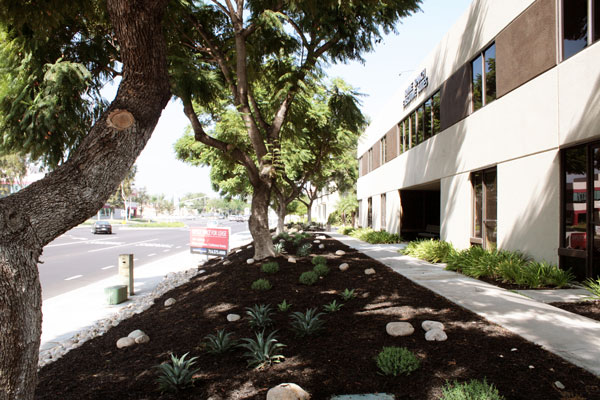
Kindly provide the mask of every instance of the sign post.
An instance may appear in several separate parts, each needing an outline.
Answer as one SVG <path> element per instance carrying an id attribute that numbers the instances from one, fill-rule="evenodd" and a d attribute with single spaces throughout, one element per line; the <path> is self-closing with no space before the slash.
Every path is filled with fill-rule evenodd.
<path id="1" fill-rule="evenodd" d="M 203 254 L 207 256 L 215 256 L 224 257 L 228 254 L 229 248 L 230 227 L 195 227 L 190 229 L 190 249 L 191 253 L 199 254 Z"/>

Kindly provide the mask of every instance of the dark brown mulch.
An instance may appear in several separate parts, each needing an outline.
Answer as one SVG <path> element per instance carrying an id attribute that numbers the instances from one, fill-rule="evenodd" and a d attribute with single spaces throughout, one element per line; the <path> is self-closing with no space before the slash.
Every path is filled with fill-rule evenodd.
<path id="1" fill-rule="evenodd" d="M 299 274 L 312 268 L 309 258 L 300 258 L 296 264 L 288 263 L 286 258 L 279 257 L 280 271 L 272 276 L 262 273 L 259 265 L 247 265 L 245 260 L 252 255 L 252 250 L 246 249 L 229 257 L 233 264 L 226 266 L 218 265 L 213 261 L 203 267 L 207 272 L 164 295 L 148 310 L 125 321 L 102 336 L 92 340 L 40 370 L 36 399 L 207 399 L 264 399 L 269 388 L 284 382 L 295 382 L 312 394 L 312 399 L 327 399 L 334 394 L 385 392 L 394 394 L 397 399 L 438 399 L 446 380 L 488 379 L 508 399 L 600 399 L 600 380 L 591 374 L 411 282 L 374 260 L 332 239 L 326 239 L 324 250 L 312 250 L 327 256 L 331 273 L 312 287 L 298 284 Z M 203 337 L 224 328 L 239 338 L 254 336 L 246 320 L 228 324 L 226 314 L 233 312 L 243 315 L 246 307 L 256 304 L 278 304 L 284 299 L 293 304 L 292 311 L 302 311 L 340 299 L 338 294 L 346 288 L 356 289 L 358 297 L 345 303 L 340 311 L 325 315 L 326 329 L 321 335 L 298 338 L 290 331 L 288 313 L 277 312 L 273 319 L 279 341 L 284 344 L 285 361 L 260 370 L 248 369 L 240 349 L 220 357 L 203 352 Z M 195 386 L 175 395 L 161 395 L 157 389 L 155 366 L 169 359 L 169 354 L 182 355 L 187 352 L 198 357 L 197 366 L 200 370 Z M 404 346 L 414 352 L 422 362 L 420 368 L 409 376 L 387 377 L 378 373 L 373 357 L 385 346 Z M 449 339 L 445 342 L 427 342 L 420 326 L 424 320 L 438 320 L 445 324 Z M 136 329 L 143 329 L 152 338 L 149 343 L 119 350 L 115 346 L 117 339 Z M 394 320 L 410 321 L 416 329 L 412 336 L 397 338 L 387 336 L 385 325 Z M 251 283 L 261 277 L 271 280 L 274 288 L 264 293 L 250 290 Z M 161 305 L 167 297 L 176 297 L 177 303 L 168 309 Z M 342 262 L 348 262 L 351 268 L 343 273 L 336 268 Z M 374 268 L 377 274 L 368 276 L 363 273 L 365 268 Z M 340 257 L 332 254 L 341 248 L 348 253 Z M 567 388 L 561 391 L 553 384 L 561 381 Z"/>
<path id="2" fill-rule="evenodd" d="M 600 321 L 600 299 L 595 301 L 586 301 L 574 303 L 564 302 L 559 302 L 551 303 L 551 305 L 562 309 L 567 311 L 581 315 L 595 320 Z"/>

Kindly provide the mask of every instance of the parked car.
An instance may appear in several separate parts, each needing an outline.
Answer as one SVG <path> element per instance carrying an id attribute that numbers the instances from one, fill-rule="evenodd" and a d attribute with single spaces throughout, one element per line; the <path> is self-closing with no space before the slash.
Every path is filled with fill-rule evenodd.
<path id="1" fill-rule="evenodd" d="M 111 224 L 107 221 L 96 221 L 92 226 L 91 231 L 93 234 L 102 233 L 112 234 L 112 228 Z"/>

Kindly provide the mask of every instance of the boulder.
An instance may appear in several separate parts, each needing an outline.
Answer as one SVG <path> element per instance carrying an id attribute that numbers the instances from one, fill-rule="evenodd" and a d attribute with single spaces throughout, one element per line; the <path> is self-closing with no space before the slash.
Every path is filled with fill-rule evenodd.
<path id="1" fill-rule="evenodd" d="M 145 334 L 135 338 L 135 343 L 138 344 L 148 343 L 150 340 L 149 336 Z"/>
<path id="2" fill-rule="evenodd" d="M 372 268 L 368 268 L 370 269 L 365 269 L 364 272 L 366 275 L 371 275 L 376 273 L 374 269 Z"/>
<path id="3" fill-rule="evenodd" d="M 429 331 L 433 329 L 438 329 L 443 331 L 445 328 L 443 324 L 443 323 L 437 321 L 425 320 L 421 325 L 424 331 Z"/>
<path id="4" fill-rule="evenodd" d="M 397 337 L 398 336 L 408 336 L 414 334 L 414 328 L 411 323 L 407 322 L 391 322 L 386 325 L 386 331 L 388 335 Z"/>
<path id="5" fill-rule="evenodd" d="M 232 313 L 227 315 L 227 319 L 229 322 L 233 322 L 238 321 L 241 317 L 240 315 Z"/>
<path id="6" fill-rule="evenodd" d="M 164 305 L 165 307 L 169 307 L 175 304 L 176 302 L 177 301 L 173 298 L 169 298 L 165 300 Z"/>
<path id="7" fill-rule="evenodd" d="M 128 337 L 134 339 L 134 340 L 138 338 L 139 337 L 144 336 L 145 334 L 143 331 L 138 329 L 139 330 L 135 330 L 130 333 L 129 333 Z"/>
<path id="8" fill-rule="evenodd" d="M 341 256 L 345 255 L 346 254 L 345 251 L 341 250 L 337 250 L 335 253 L 336 255 Z"/>
<path id="9" fill-rule="evenodd" d="M 341 271 L 345 271 L 349 269 L 349 264 L 347 263 L 343 263 L 339 266 L 339 270 Z"/>
<path id="10" fill-rule="evenodd" d="M 446 333 L 442 330 L 438 329 L 432 329 L 428 331 L 427 331 L 425 335 L 425 339 L 428 341 L 446 341 L 447 337 Z"/>
<path id="11" fill-rule="evenodd" d="M 116 345 L 119 349 L 131 346 L 135 344 L 135 340 L 133 338 L 127 337 L 122 337 L 124 338 L 120 338 L 117 342 Z"/>
<path id="12" fill-rule="evenodd" d="M 299 386 L 293 383 L 284 383 L 270 389 L 267 393 L 266 400 L 306 400 L 310 399 L 310 395 Z"/>

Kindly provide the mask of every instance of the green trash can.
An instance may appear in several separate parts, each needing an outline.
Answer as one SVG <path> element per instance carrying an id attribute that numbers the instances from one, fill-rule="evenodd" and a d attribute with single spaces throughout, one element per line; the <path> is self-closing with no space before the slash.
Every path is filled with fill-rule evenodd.
<path id="1" fill-rule="evenodd" d="M 104 290 L 108 305 L 114 305 L 119 304 L 127 300 L 127 285 L 117 285 L 115 286 L 108 287 L 104 289 Z"/>

